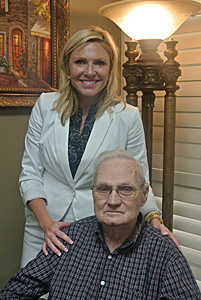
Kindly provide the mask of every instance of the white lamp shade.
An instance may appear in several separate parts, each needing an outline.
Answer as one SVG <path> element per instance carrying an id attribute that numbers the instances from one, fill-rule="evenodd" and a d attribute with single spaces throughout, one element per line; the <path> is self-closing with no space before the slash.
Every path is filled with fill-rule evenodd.
<path id="1" fill-rule="evenodd" d="M 100 14 L 110 19 L 120 27 L 127 35 L 133 39 L 137 40 L 144 39 L 163 39 L 167 38 L 173 34 L 181 25 L 188 17 L 196 13 L 201 10 L 201 4 L 195 1 L 187 0 L 174 0 L 170 1 L 166 0 L 154 0 L 156 1 L 149 0 L 143 1 L 137 0 L 125 0 L 111 3 L 100 8 L 98 11 Z"/>

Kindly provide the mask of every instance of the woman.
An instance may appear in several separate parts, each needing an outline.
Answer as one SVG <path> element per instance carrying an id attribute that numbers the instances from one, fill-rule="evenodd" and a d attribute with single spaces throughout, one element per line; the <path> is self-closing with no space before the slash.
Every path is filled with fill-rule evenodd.
<path id="1" fill-rule="evenodd" d="M 91 27 L 81 30 L 72 36 L 64 47 L 60 60 L 60 85 L 59 92 L 46 93 L 41 95 L 33 108 L 25 141 L 25 149 L 22 161 L 22 171 L 20 177 L 20 190 L 26 207 L 25 211 L 26 217 L 22 262 L 22 266 L 32 259 L 42 247 L 44 254 L 49 255 L 46 249 L 47 245 L 58 255 L 67 250 L 57 237 L 60 237 L 70 243 L 74 242 L 62 232 L 61 227 L 69 226 L 69 222 L 94 214 L 92 197 L 90 189 L 92 180 L 95 159 L 103 151 L 121 148 L 126 149 L 142 164 L 146 179 L 148 181 L 148 170 L 146 152 L 143 128 L 138 108 L 130 106 L 116 96 L 117 86 L 117 63 L 118 55 L 117 48 L 109 33 L 98 27 Z M 148 215 L 148 220 L 156 227 L 161 229 L 162 234 L 168 234 L 168 230 L 162 224 L 151 188 L 150 190 L 148 200 L 142 211 L 143 215 Z"/>

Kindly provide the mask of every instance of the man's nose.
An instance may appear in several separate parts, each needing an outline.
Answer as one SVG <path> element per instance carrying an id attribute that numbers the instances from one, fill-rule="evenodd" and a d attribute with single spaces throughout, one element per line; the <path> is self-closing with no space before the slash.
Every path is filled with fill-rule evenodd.
<path id="1" fill-rule="evenodd" d="M 110 194 L 108 198 L 108 204 L 113 205 L 121 205 L 121 200 L 118 194 L 116 189 L 113 189 Z"/>

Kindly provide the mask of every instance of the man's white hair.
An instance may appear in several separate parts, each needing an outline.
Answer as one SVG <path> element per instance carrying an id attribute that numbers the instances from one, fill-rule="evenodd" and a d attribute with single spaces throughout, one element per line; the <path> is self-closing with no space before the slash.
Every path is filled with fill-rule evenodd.
<path id="1" fill-rule="evenodd" d="M 95 164 L 94 175 L 94 183 L 96 182 L 98 170 L 101 165 L 108 160 L 115 159 L 113 158 L 119 159 L 123 159 L 132 161 L 135 165 L 136 166 L 136 170 L 138 170 L 138 173 L 141 184 L 145 184 L 146 182 L 144 175 L 143 170 L 139 161 L 134 158 L 133 157 L 129 152 L 123 149 L 116 149 L 118 150 L 114 150 L 106 151 L 102 152 L 98 157 Z"/>

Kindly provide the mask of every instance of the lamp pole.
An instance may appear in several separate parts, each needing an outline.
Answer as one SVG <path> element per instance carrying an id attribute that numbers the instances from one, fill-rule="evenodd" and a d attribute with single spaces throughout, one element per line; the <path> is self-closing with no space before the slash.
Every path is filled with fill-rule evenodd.
<path id="1" fill-rule="evenodd" d="M 155 39 L 150 40 L 140 40 L 139 43 L 142 52 L 138 58 L 139 53 L 136 49 L 138 42 L 136 41 L 132 41 L 126 42 L 128 50 L 124 53 L 128 59 L 123 65 L 123 75 L 126 81 L 126 85 L 123 89 L 127 91 L 127 103 L 137 106 L 138 102 L 137 92 L 142 90 L 142 119 L 144 127 L 146 142 L 148 156 L 150 183 L 152 183 L 152 152 L 153 130 L 153 112 L 155 97 L 154 91 L 158 90 L 162 90 L 166 91 L 165 100 L 165 104 L 164 139 L 164 152 L 163 175 L 163 217 L 165 225 L 172 231 L 173 202 L 174 180 L 175 127 L 175 112 L 176 98 L 175 91 L 180 87 L 176 85 L 176 82 L 181 73 L 179 67 L 179 63 L 173 59 L 178 55 L 175 49 L 176 41 L 170 41 L 166 42 L 167 48 L 164 53 L 167 58 L 166 62 L 163 61 L 157 51 L 157 48 L 163 40 Z"/>
<path id="2" fill-rule="evenodd" d="M 165 86 L 164 88 L 166 92 L 165 98 L 164 117 L 164 144 L 163 173 L 163 187 L 162 210 L 164 222 L 169 229 L 172 230 L 173 224 L 172 225 L 173 207 L 174 185 L 174 168 L 175 146 L 175 126 L 176 104 L 176 97 L 175 92 L 180 88 L 176 83 L 178 78 L 181 74 L 181 70 L 179 68 L 180 64 L 173 59 L 179 54 L 175 48 L 177 41 L 171 40 L 165 43 L 167 47 L 164 53 L 167 58 L 163 65 L 163 71 Z"/>

